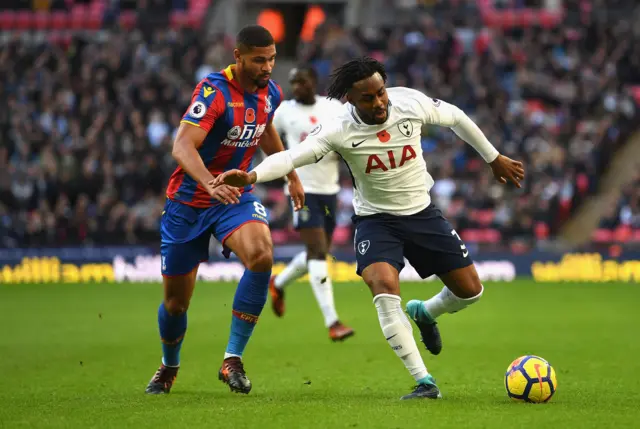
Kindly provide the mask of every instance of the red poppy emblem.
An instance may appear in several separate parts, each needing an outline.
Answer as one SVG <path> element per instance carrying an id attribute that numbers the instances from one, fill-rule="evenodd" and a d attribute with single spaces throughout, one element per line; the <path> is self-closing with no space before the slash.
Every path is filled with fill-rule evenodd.
<path id="1" fill-rule="evenodd" d="M 310 116 L 310 120 L 311 124 L 316 124 L 318 121 L 318 119 L 314 116 Z"/>
<path id="2" fill-rule="evenodd" d="M 256 120 L 255 111 L 253 108 L 247 108 L 245 114 L 245 121 L 248 123 L 252 123 Z"/>
<path id="3" fill-rule="evenodd" d="M 389 141 L 391 137 L 389 133 L 385 130 L 381 131 L 376 134 L 378 138 L 381 142 L 385 143 Z"/>

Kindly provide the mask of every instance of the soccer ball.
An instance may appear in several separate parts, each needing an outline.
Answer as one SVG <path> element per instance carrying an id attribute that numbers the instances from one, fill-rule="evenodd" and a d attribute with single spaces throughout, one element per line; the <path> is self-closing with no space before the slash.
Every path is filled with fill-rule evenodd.
<path id="1" fill-rule="evenodd" d="M 505 386 L 509 397 L 516 401 L 524 401 L 532 403 L 540 403 L 549 401 L 556 391 L 557 385 L 557 381 L 555 371 L 551 365 L 545 360 L 537 356 L 527 355 L 518 358 L 511 363 L 508 368 L 505 375 Z"/>

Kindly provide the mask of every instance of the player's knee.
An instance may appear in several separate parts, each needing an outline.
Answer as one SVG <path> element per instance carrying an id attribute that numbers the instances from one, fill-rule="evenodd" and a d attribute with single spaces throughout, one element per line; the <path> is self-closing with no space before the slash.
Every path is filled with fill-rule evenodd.
<path id="1" fill-rule="evenodd" d="M 393 275 L 385 273 L 373 273 L 372 275 L 366 276 L 365 281 L 369 287 L 373 295 L 376 296 L 380 294 L 384 294 L 399 295 L 399 283 L 397 277 Z"/>
<path id="2" fill-rule="evenodd" d="M 246 268 L 252 271 L 257 272 L 263 272 L 271 270 L 273 262 L 273 253 L 271 245 L 258 245 L 253 248 L 250 252 L 247 257 L 246 264 Z"/>
<path id="3" fill-rule="evenodd" d="M 164 300 L 164 305 L 168 313 L 172 315 L 176 315 L 181 314 L 187 311 L 189 306 L 189 303 L 187 299 L 176 297 L 171 297 Z"/>

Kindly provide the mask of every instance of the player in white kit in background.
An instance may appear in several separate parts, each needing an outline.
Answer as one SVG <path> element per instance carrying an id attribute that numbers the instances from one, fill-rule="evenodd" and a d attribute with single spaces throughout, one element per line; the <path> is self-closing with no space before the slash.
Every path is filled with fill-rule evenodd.
<path id="1" fill-rule="evenodd" d="M 422 155 L 420 129 L 423 124 L 447 126 L 474 148 L 490 166 L 495 178 L 502 183 L 509 181 L 519 187 L 524 175 L 523 164 L 499 154 L 472 120 L 457 107 L 408 88 L 385 88 L 386 75 L 383 65 L 374 59 L 365 57 L 349 61 L 334 72 L 328 94 L 332 98 L 348 97 L 347 111 L 338 118 L 321 124 L 297 147 L 268 157 L 250 173 L 232 169 L 215 178 L 214 183 L 238 186 L 280 178 L 295 168 L 315 162 L 331 151 L 339 153 L 347 163 L 354 179 L 355 245 L 358 272 L 370 288 L 382 330 L 386 340 L 418 384 L 404 399 L 442 397 L 434 379 L 428 372 L 414 340 L 411 325 L 401 306 L 399 272 L 403 269 L 405 256 L 423 279 L 436 273 L 445 285 L 439 293 L 426 301 L 412 300 L 407 303 L 406 311 L 419 328 L 423 343 L 432 354 L 440 354 L 442 343 L 436 320 L 441 314 L 457 312 L 479 300 L 484 290 L 468 251 L 452 226 L 431 203 L 429 191 L 433 184 Z"/>
<path id="2" fill-rule="evenodd" d="M 305 191 L 305 207 L 299 211 L 293 211 L 293 222 L 307 250 L 296 255 L 282 272 L 272 278 L 269 287 L 273 311 L 279 317 L 283 317 L 285 310 L 285 297 L 284 288 L 290 283 L 308 273 L 311 286 L 324 318 L 325 326 L 329 331 L 329 338 L 334 341 L 343 340 L 353 335 L 354 331 L 339 321 L 334 301 L 333 288 L 326 261 L 336 223 L 336 208 L 337 194 L 340 190 L 339 181 L 339 157 L 334 153 L 329 153 L 321 160 L 315 164 L 301 167 L 296 170 Z M 276 112 L 273 123 L 288 150 L 298 146 L 321 121 L 326 121 L 346 108 L 338 101 L 316 95 L 317 81 L 316 71 L 311 66 L 301 66 L 290 71 L 290 81 L 294 98 L 283 102 Z M 289 188 L 285 187 L 286 194 Z"/>

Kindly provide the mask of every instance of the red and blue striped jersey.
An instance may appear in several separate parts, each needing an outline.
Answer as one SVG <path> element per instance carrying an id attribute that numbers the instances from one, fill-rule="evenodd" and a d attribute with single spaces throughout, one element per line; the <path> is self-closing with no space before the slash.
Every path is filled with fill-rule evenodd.
<path id="1" fill-rule="evenodd" d="M 272 119 L 275 111 L 283 99 L 283 93 L 278 84 L 270 80 L 267 87 L 258 89 L 255 93 L 246 92 L 234 78 L 232 70 L 232 65 L 220 72 L 210 74 L 197 85 L 192 96 L 191 104 L 181 122 L 205 129 L 207 135 L 202 144 L 197 150 L 205 165 L 214 176 L 231 169 L 251 170 L 252 160 L 261 136 Z M 209 207 L 220 203 L 210 197 L 204 188 L 178 166 L 170 178 L 167 190 L 167 198 L 194 207 Z M 242 192 L 250 192 L 253 186 L 247 186 Z"/>

